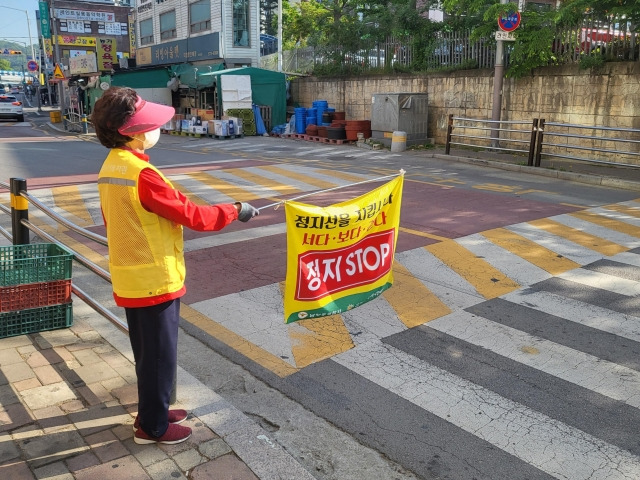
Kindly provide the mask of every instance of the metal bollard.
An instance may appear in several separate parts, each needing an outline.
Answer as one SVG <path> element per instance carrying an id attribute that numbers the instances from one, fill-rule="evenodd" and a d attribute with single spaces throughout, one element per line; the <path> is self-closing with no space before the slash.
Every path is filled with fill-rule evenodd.
<path id="1" fill-rule="evenodd" d="M 27 183 L 25 179 L 19 178 L 10 178 L 11 215 L 12 219 L 13 245 L 30 244 L 29 229 L 20 222 L 23 220 L 28 220 L 28 201 L 20 195 L 20 191 L 27 190 Z"/>
<path id="2" fill-rule="evenodd" d="M 88 127 L 87 116 L 86 114 L 82 114 L 81 118 L 82 126 L 82 132 L 83 134 L 87 134 L 88 132 Z"/>
<path id="3" fill-rule="evenodd" d="M 67 131 L 68 129 L 68 118 L 66 112 L 63 116 L 63 122 L 64 130 Z"/>

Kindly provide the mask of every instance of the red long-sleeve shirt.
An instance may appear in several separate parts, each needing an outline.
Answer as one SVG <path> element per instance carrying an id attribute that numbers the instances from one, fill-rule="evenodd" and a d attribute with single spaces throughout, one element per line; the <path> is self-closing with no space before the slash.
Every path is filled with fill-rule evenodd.
<path id="1" fill-rule="evenodd" d="M 203 205 L 194 204 L 181 192 L 171 187 L 154 170 L 145 168 L 140 174 L 138 182 L 138 193 L 142 206 L 149 211 L 183 226 L 196 231 L 218 231 L 237 219 L 238 213 L 234 204 Z M 125 298 L 114 295 L 117 304 L 122 307 L 141 307 L 155 305 L 183 296 L 186 292 L 186 286 L 179 291 L 154 297 L 144 298 Z M 149 162 L 149 156 L 132 150 L 126 149 L 142 160 Z"/>

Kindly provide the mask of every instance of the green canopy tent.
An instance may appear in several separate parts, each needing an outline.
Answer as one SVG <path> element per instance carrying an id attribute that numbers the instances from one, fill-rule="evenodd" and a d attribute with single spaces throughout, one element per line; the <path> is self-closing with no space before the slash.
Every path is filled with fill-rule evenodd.
<path id="1" fill-rule="evenodd" d="M 286 123 L 286 77 L 284 73 L 251 67 L 241 67 L 211 72 L 202 73 L 198 72 L 198 79 L 214 79 L 217 84 L 220 75 L 248 75 L 251 81 L 252 97 L 252 102 L 257 105 L 271 106 L 271 119 L 272 125 L 278 125 Z M 219 108 L 222 108 L 220 95 L 218 96 Z"/>

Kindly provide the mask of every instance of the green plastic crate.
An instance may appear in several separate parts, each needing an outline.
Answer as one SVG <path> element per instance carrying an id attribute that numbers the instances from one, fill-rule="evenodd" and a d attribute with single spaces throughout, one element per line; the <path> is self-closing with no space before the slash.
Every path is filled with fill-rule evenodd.
<path id="1" fill-rule="evenodd" d="M 14 336 L 32 333 L 63 328 L 71 326 L 73 322 L 72 309 L 72 303 L 64 304 L 0 313 L 0 338 L 4 338 Z"/>
<path id="2" fill-rule="evenodd" d="M 73 256 L 72 252 L 56 244 L 50 243 L 15 245 L 0 247 L 0 287 L 8 286 L 71 279 Z"/>

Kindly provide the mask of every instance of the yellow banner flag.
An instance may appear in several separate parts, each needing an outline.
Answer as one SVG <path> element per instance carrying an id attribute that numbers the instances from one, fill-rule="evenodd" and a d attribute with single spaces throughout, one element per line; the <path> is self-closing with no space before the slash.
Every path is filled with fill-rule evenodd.
<path id="1" fill-rule="evenodd" d="M 287 233 L 287 270 L 285 288 L 284 309 L 285 323 L 342 313 L 365 303 L 377 297 L 393 283 L 392 267 L 398 232 L 403 183 L 403 174 L 393 180 L 355 199 L 325 207 L 321 207 L 290 201 L 285 202 Z"/>

